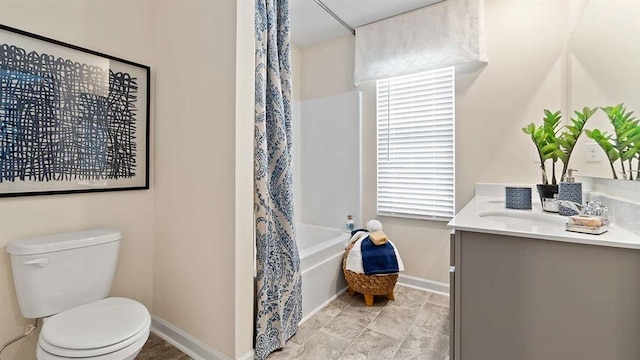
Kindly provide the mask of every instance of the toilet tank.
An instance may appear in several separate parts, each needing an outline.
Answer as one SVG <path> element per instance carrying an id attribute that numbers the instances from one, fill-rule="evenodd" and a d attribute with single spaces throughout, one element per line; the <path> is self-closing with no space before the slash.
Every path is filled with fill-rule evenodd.
<path id="1" fill-rule="evenodd" d="M 13 240 L 8 243 L 7 250 L 10 254 L 13 276 L 19 307 L 23 316 L 27 318 L 39 318 L 49 316 L 83 304 L 106 298 L 109 294 L 116 267 L 121 233 L 119 229 L 105 228 Z"/>

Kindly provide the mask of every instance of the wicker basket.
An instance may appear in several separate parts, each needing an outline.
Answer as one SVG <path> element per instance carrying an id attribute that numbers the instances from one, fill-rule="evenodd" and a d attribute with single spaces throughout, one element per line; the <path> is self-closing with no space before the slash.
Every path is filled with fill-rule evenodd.
<path id="1" fill-rule="evenodd" d="M 350 243 L 343 256 L 343 269 L 344 275 L 349 287 L 349 292 L 352 296 L 356 292 L 363 294 L 365 298 L 365 304 L 368 306 L 373 306 L 373 295 L 384 295 L 390 300 L 394 300 L 394 296 L 393 291 L 398 278 L 398 274 L 380 275 L 368 275 L 356 273 L 346 269 L 346 263 L 348 255 L 355 242 Z"/>

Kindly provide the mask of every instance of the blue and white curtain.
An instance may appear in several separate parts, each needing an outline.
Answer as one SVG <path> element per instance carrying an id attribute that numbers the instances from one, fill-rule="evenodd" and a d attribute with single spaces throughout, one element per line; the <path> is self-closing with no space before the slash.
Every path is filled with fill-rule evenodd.
<path id="1" fill-rule="evenodd" d="M 295 236 L 293 206 L 291 150 L 292 146 L 291 123 L 291 66 L 288 0 L 256 0 L 256 68 L 255 163 L 254 167 L 256 239 L 257 254 L 256 337 L 255 341 L 256 359 L 262 360 L 275 350 L 283 347 L 286 341 L 296 333 L 302 312 L 300 261 Z"/>

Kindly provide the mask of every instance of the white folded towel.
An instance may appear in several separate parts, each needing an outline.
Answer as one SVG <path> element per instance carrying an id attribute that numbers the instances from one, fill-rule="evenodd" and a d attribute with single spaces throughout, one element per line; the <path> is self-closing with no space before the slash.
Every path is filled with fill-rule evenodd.
<path id="1" fill-rule="evenodd" d="M 393 246 L 396 256 L 397 261 L 398 263 L 398 267 L 400 272 L 404 271 L 404 266 L 399 252 L 397 248 L 393 242 L 389 240 L 388 242 Z"/>
<path id="2" fill-rule="evenodd" d="M 355 242 L 354 246 L 351 249 L 347 257 L 346 265 L 346 269 L 360 274 L 365 274 L 363 266 L 362 258 L 361 245 L 362 241 L 370 234 L 364 231 L 359 231 L 352 236 L 350 241 L 347 246 L 347 248 L 350 244 Z M 399 271 L 404 271 L 404 266 L 398 250 L 393 242 L 389 240 L 394 249 L 398 264 Z"/>
<path id="3" fill-rule="evenodd" d="M 362 260 L 361 246 L 362 240 L 368 236 L 368 232 L 363 231 L 359 231 L 352 236 L 350 241 L 347 245 L 347 248 L 350 244 L 355 242 L 354 246 L 351 249 L 347 257 L 346 265 L 346 269 L 354 272 L 364 274 L 364 270 Z"/>

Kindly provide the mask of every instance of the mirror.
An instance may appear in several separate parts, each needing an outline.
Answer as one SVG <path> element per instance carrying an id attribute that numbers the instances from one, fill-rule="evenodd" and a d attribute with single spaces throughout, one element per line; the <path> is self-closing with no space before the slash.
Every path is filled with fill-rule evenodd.
<path id="1" fill-rule="evenodd" d="M 567 60 L 567 105 L 571 113 L 586 106 L 591 108 L 612 106 L 623 103 L 627 111 L 633 111 L 636 118 L 640 119 L 640 0 L 589 0 L 575 29 L 568 43 Z M 579 170 L 578 176 L 613 178 L 613 170 L 607 154 L 597 142 L 583 134 L 576 146 L 571 161 L 571 167 Z M 588 122 L 585 128 L 590 130 L 598 129 L 614 136 L 611 142 L 615 141 L 615 130 L 604 110 L 599 109 Z M 619 159 L 612 163 L 618 178 L 629 177 L 629 161 L 624 162 L 626 176 L 623 175 L 622 164 Z M 632 161 L 634 171 L 639 170 L 638 153 Z M 630 174 L 635 180 L 640 173 L 634 172 Z M 640 147 L 640 139 L 635 145 Z"/>

